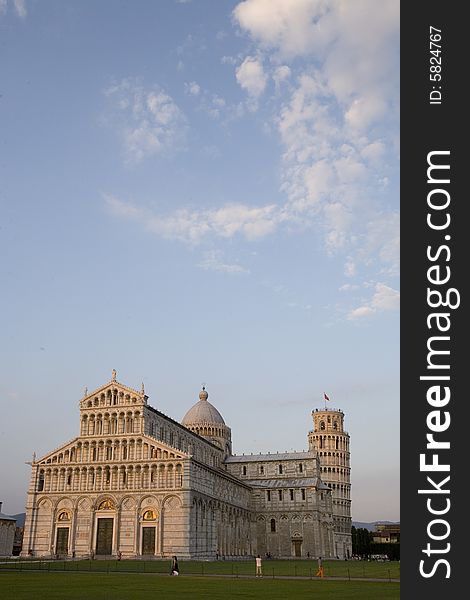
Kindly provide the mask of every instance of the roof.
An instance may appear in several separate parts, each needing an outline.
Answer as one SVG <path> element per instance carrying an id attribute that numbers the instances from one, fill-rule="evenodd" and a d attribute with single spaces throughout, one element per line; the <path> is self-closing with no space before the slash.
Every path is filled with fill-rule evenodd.
<path id="1" fill-rule="evenodd" d="M 320 479 L 316 477 L 307 477 L 305 478 L 297 478 L 293 479 L 289 478 L 266 479 L 252 480 L 249 479 L 245 481 L 253 488 L 281 489 L 288 488 L 295 488 L 316 487 L 319 489 L 326 487 Z"/>
<path id="2" fill-rule="evenodd" d="M 316 459 L 316 452 L 307 452 L 301 451 L 303 452 L 270 453 L 272 454 L 244 455 L 233 455 L 226 458 L 224 463 L 241 463 L 248 462 L 271 461 L 296 460 Z"/>
<path id="3" fill-rule="evenodd" d="M 17 519 L 8 515 L 4 514 L 5 513 L 0 512 L 0 520 L 4 520 L 15 521 L 15 523 Z"/>
<path id="4" fill-rule="evenodd" d="M 203 387 L 203 389 L 199 395 L 200 400 L 187 411 L 181 422 L 184 426 L 200 424 L 221 424 L 225 425 L 225 421 L 217 409 L 207 400 L 208 394 Z"/>

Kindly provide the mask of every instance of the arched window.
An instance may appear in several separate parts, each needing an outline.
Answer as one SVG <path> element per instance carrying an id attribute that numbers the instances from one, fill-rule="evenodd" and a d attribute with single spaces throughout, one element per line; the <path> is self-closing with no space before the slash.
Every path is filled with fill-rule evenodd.
<path id="1" fill-rule="evenodd" d="M 283 473 L 283 469 L 282 464 L 279 464 L 278 469 L 279 474 L 282 474 Z"/>
<path id="2" fill-rule="evenodd" d="M 326 422 L 322 421 L 320 423 L 320 430 L 325 430 L 325 423 Z"/>
<path id="3" fill-rule="evenodd" d="M 246 466 L 243 466 L 242 470 L 243 474 L 244 475 L 248 474 L 247 473 L 247 469 Z"/>
<path id="4" fill-rule="evenodd" d="M 275 519 L 271 519 L 270 522 L 270 528 L 271 532 L 276 532 L 276 523 Z"/>
<path id="5" fill-rule="evenodd" d="M 176 467 L 176 481 L 175 483 L 177 487 L 181 487 L 183 483 L 182 469 L 182 465 L 180 464 L 179 463 Z"/>
<path id="6" fill-rule="evenodd" d="M 39 488 L 36 490 L 40 492 L 44 490 L 44 471 L 41 471 L 39 475 L 38 483 L 38 487 Z"/>

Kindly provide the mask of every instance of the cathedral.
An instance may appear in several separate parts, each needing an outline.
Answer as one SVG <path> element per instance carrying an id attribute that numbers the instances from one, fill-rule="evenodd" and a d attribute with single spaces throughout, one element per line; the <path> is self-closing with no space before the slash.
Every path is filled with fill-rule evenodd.
<path id="1" fill-rule="evenodd" d="M 313 428 L 308 434 L 308 451 L 242 455 L 233 454 L 230 428 L 214 405 L 209 402 L 204 386 L 198 400 L 187 412 L 180 423 L 150 406 L 143 385 L 140 391 L 119 383 L 113 370 L 111 381 L 91 393 L 86 390 L 80 402 L 80 427 L 78 436 L 40 458 L 33 456 L 31 481 L 28 491 L 22 556 L 97 557 L 170 557 L 201 559 L 221 557 L 238 557 L 269 554 L 274 557 L 301 557 L 348 558 L 351 554 L 351 519 L 349 435 L 344 429 L 344 412 L 334 409 L 316 409 L 312 412 Z"/>

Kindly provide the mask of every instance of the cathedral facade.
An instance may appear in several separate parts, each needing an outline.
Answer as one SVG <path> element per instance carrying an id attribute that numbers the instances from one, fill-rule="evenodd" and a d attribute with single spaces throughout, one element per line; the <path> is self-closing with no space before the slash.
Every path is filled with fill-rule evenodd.
<path id="1" fill-rule="evenodd" d="M 32 473 L 28 492 L 22 556 L 103 556 L 209 558 L 271 554 L 276 557 L 296 557 L 313 556 L 348 558 L 351 554 L 349 435 L 343 429 L 343 412 L 335 410 L 313 411 L 314 429 L 308 434 L 309 448 L 307 452 L 275 453 L 236 456 L 232 452 L 231 431 L 218 411 L 208 400 L 208 392 L 203 388 L 196 403 L 179 423 L 150 406 L 143 387 L 139 392 L 118 382 L 114 370 L 111 381 L 91 393 L 86 392 L 80 402 L 80 433 L 76 438 L 31 463 Z"/>

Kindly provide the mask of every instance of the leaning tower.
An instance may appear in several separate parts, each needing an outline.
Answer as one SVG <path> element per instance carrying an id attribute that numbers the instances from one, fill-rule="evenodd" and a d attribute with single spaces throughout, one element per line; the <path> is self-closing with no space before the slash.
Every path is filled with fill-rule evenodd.
<path id="1" fill-rule="evenodd" d="M 315 409 L 312 413 L 314 429 L 308 433 L 309 450 L 317 452 L 319 458 L 321 475 L 322 480 L 332 489 L 333 515 L 335 535 L 335 554 L 340 558 L 349 558 L 352 554 L 351 524 L 350 465 L 349 433 L 344 430 L 344 413 L 338 409 Z"/>

